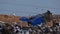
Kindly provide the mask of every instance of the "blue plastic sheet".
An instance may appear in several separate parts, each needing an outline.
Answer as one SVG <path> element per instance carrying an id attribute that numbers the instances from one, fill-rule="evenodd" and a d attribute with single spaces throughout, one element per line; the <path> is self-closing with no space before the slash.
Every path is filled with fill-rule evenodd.
<path id="1" fill-rule="evenodd" d="M 34 19 L 30 20 L 29 19 L 25 17 L 21 17 L 21 19 L 20 20 L 28 22 L 31 22 L 31 25 L 36 25 L 40 24 L 44 22 L 44 18 L 42 17 L 35 17 Z"/>
<path id="2" fill-rule="evenodd" d="M 28 22 L 31 21 L 29 19 L 25 17 L 21 17 L 20 20 Z"/>
<path id="3" fill-rule="evenodd" d="M 43 23 L 44 23 L 44 18 L 42 17 L 37 17 L 32 20 L 32 25 L 37 25 Z"/>

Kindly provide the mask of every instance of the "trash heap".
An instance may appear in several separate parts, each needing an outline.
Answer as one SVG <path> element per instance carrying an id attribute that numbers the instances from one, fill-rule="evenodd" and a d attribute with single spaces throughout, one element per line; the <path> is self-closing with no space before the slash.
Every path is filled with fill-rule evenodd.
<path id="1" fill-rule="evenodd" d="M 17 24 L 17 22 L 14 22 L 14 24 L 13 25 L 10 25 L 10 24 L 3 22 L 0 21 L 0 34 L 60 34 L 60 22 L 58 22 L 58 20 L 56 21 L 56 19 L 53 17 L 52 13 L 48 9 L 46 13 L 40 14 L 28 18 L 27 17 L 21 17 L 19 19 L 20 20 L 20 25 L 18 25 L 19 23 Z M 23 27 L 24 24 L 27 23 L 28 24 L 28 27 Z M 49 25 L 48 23 L 52 23 L 53 25 L 52 26 L 46 26 Z M 47 25 L 46 25 L 47 22 Z M 22 23 L 22 22 L 24 22 Z M 7 17 L 7 16 L 6 16 Z M 24 23 L 24 24 L 23 24 Z M 21 26 L 20 26 L 21 25 Z"/>

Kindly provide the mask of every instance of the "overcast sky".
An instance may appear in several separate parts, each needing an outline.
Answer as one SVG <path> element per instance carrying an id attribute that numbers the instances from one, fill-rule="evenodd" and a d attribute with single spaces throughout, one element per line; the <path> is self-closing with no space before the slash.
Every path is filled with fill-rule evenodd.
<path id="1" fill-rule="evenodd" d="M 53 14 L 60 14 L 60 0 L 0 0 L 0 14 L 8 14 L 12 15 L 14 13 L 19 16 L 29 16 L 39 14 L 46 12 L 46 10 L 50 10 Z"/>

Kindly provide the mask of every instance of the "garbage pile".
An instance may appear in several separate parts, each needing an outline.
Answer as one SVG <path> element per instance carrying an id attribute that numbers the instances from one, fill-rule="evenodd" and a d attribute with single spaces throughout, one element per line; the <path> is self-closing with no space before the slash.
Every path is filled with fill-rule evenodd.
<path id="1" fill-rule="evenodd" d="M 52 15 L 48 10 L 47 13 L 41 14 L 43 15 L 40 14 L 29 18 L 25 17 L 22 17 L 18 20 L 24 21 L 24 23 L 27 22 L 29 26 L 30 27 L 26 27 L 20 26 L 17 24 L 9 25 L 11 24 L 5 23 L 1 23 L 0 26 L 0 34 L 60 34 L 60 27 L 59 22 L 58 24 L 55 20 L 55 23 L 53 20 L 53 26 L 46 26 L 46 22 L 45 24 L 46 21 L 49 22 L 52 20 Z"/>
<path id="2" fill-rule="evenodd" d="M 18 25 L 17 24 L 12 26 L 6 23 L 2 24 L 0 24 L 0 34 L 60 34 L 60 25 L 54 24 L 54 26 L 50 27 L 49 25 L 48 27 L 44 25 L 38 26 L 33 26 L 26 28 L 28 27 L 22 27 Z"/>

